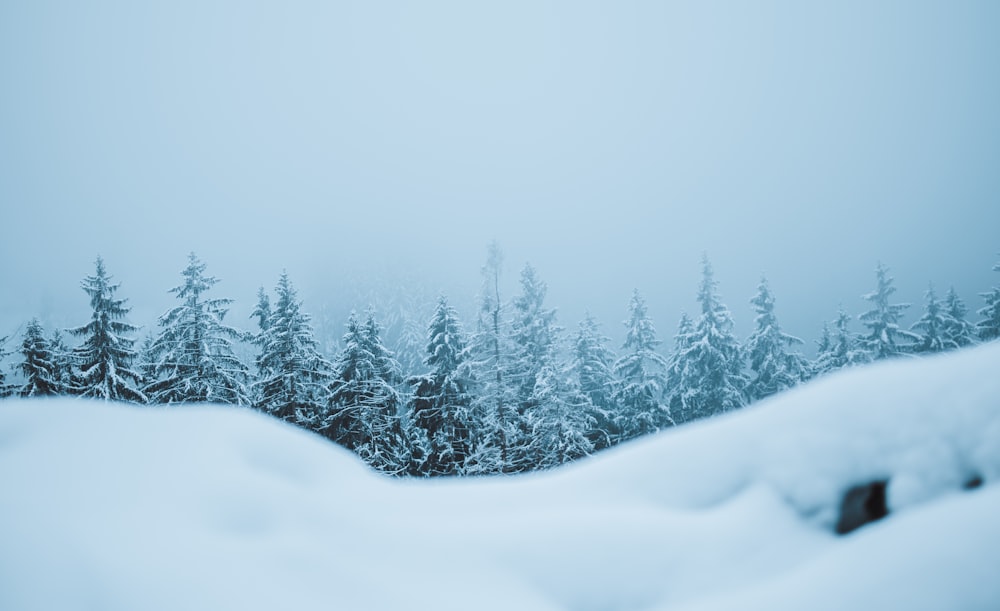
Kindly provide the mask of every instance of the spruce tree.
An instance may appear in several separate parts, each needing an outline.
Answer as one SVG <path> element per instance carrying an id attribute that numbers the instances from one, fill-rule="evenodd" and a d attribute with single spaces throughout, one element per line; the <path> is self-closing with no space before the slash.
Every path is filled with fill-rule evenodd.
<path id="1" fill-rule="evenodd" d="M 301 303 L 287 273 L 283 271 L 276 288 L 277 301 L 266 321 L 266 326 L 255 342 L 261 347 L 257 359 L 258 377 L 253 389 L 258 408 L 279 418 L 313 429 L 320 427 L 327 402 L 326 384 L 328 380 L 330 364 L 319 354 L 308 314 L 301 311 Z"/>
<path id="2" fill-rule="evenodd" d="M 4 348 L 9 337 L 5 336 L 0 338 L 0 399 L 9 396 L 14 390 L 14 385 L 8 385 L 6 381 L 6 377 L 2 363 L 4 358 L 11 353 Z"/>
<path id="3" fill-rule="evenodd" d="M 702 258 L 702 278 L 698 298 L 701 308 L 701 314 L 694 323 L 689 334 L 683 337 L 674 365 L 679 374 L 678 378 L 671 381 L 668 397 L 672 413 L 679 422 L 685 422 L 737 409 L 745 405 L 747 380 L 743 372 L 742 350 L 733 330 L 734 325 L 729 311 L 719 298 L 712 268 L 706 256 Z"/>
<path id="4" fill-rule="evenodd" d="M 143 381 L 140 372 L 131 369 L 137 355 L 133 348 L 135 340 L 126 335 L 136 333 L 138 329 L 124 320 L 131 308 L 126 307 L 126 300 L 114 298 L 121 284 L 111 283 L 111 276 L 107 274 L 102 258 L 97 257 L 95 274 L 84 279 L 81 285 L 90 298 L 92 313 L 91 321 L 85 325 L 70 330 L 71 334 L 84 338 L 82 344 L 73 350 L 74 371 L 71 392 L 87 398 L 145 403 L 147 398 L 140 389 Z"/>
<path id="5" fill-rule="evenodd" d="M 516 348 L 513 371 L 511 375 L 518 391 L 519 410 L 522 414 L 533 406 L 531 399 L 538 376 L 543 368 L 552 364 L 555 356 L 558 334 L 560 330 L 555 324 L 556 310 L 544 307 L 544 300 L 547 290 L 546 284 L 538 278 L 534 268 L 527 263 L 521 273 L 521 294 L 513 300 L 514 316 L 512 326 L 512 335 Z"/>
<path id="6" fill-rule="evenodd" d="M 617 427 L 616 419 L 617 415 L 613 395 L 616 388 L 616 382 L 613 371 L 615 356 L 607 346 L 609 339 L 601 334 L 597 321 L 589 313 L 581 323 L 574 341 L 571 368 L 577 387 L 587 401 L 587 410 L 593 422 L 592 428 L 587 432 L 587 436 L 595 451 L 612 446 L 621 438 L 621 432 Z"/>
<path id="7" fill-rule="evenodd" d="M 762 277 L 756 294 L 750 301 L 757 315 L 755 319 L 756 328 L 747 340 L 745 349 L 750 369 L 755 375 L 746 388 L 749 400 L 759 400 L 796 385 L 808 378 L 809 372 L 807 361 L 800 353 L 787 351 L 789 347 L 803 344 L 802 340 L 781 331 L 774 310 L 774 300 L 766 279 Z"/>
<path id="8" fill-rule="evenodd" d="M 975 343 L 976 333 L 975 326 L 966 319 L 968 310 L 952 285 L 946 294 L 944 304 L 946 319 L 943 334 L 946 340 L 961 348 Z"/>
<path id="9" fill-rule="evenodd" d="M 618 386 L 612 398 L 618 407 L 617 426 L 623 440 L 656 431 L 673 423 L 668 407 L 663 401 L 666 384 L 666 359 L 655 351 L 660 342 L 656 337 L 656 330 L 647 312 L 647 307 L 638 290 L 634 290 L 628 306 L 629 319 L 623 322 L 626 327 L 626 338 L 622 347 L 624 354 L 614 363 L 613 370 L 618 380 Z"/>
<path id="10" fill-rule="evenodd" d="M 144 390 L 152 403 L 211 402 L 244 405 L 251 404 L 248 394 L 249 371 L 234 353 L 234 343 L 244 340 L 244 333 L 223 323 L 232 299 L 208 298 L 204 296 L 219 280 L 205 274 L 206 265 L 192 252 L 188 258 L 188 264 L 182 272 L 184 283 L 169 290 L 180 300 L 181 304 L 169 310 L 159 318 L 160 333 L 148 348 L 148 354 L 154 377 Z"/>
<path id="11" fill-rule="evenodd" d="M 22 343 L 21 350 L 23 361 L 19 364 L 19 368 L 25 380 L 24 384 L 17 390 L 17 395 L 21 397 L 29 397 L 50 396 L 59 394 L 63 391 L 55 356 L 48 341 L 44 336 L 44 330 L 36 317 L 30 321 L 26 329 Z"/>
<path id="12" fill-rule="evenodd" d="M 912 325 L 911 329 L 919 333 L 919 340 L 913 351 L 917 353 L 933 353 L 958 348 L 957 344 L 947 336 L 947 329 L 954 326 L 940 300 L 938 300 L 933 285 L 929 285 L 928 289 L 925 294 L 925 306 L 923 314 L 919 320 Z"/>
<path id="13" fill-rule="evenodd" d="M 58 386 L 60 395 L 71 392 L 73 376 L 72 361 L 72 351 L 65 343 L 64 337 L 62 333 L 59 329 L 54 329 L 49 340 L 49 349 L 52 355 L 53 363 L 53 374 Z"/>
<path id="14" fill-rule="evenodd" d="M 442 295 L 427 330 L 427 343 L 424 364 L 429 370 L 427 374 L 411 377 L 408 381 L 414 390 L 409 409 L 409 419 L 419 430 L 427 445 L 425 456 L 413 467 L 416 473 L 424 475 L 450 475 L 463 473 L 466 462 L 472 451 L 475 422 L 472 410 L 472 382 L 468 350 L 457 314 Z"/>
<path id="15" fill-rule="evenodd" d="M 507 308 L 501 297 L 500 285 L 503 257 L 502 251 L 495 241 L 489 246 L 486 264 L 482 268 L 483 282 L 476 332 L 472 339 L 473 369 L 477 384 L 474 408 L 477 420 L 473 451 L 467 462 L 467 470 L 470 474 L 507 473 L 515 470 L 514 458 L 525 445 L 519 420 L 516 387 L 512 378 L 514 346 L 511 337 L 510 324 L 506 316 Z"/>
<path id="16" fill-rule="evenodd" d="M 257 337 L 261 337 L 267 331 L 272 314 L 270 299 L 264 288 L 260 287 L 257 294 L 258 301 L 249 318 L 257 319 L 258 332 Z"/>
<path id="17" fill-rule="evenodd" d="M 829 341 L 825 346 L 821 345 L 815 361 L 812 366 L 813 375 L 817 376 L 825 374 L 841 368 L 870 362 L 871 356 L 860 346 L 860 337 L 849 330 L 852 317 L 840 308 L 837 318 L 834 322 L 834 331 L 830 336 Z M 823 329 L 829 329 L 825 324 Z"/>
<path id="18" fill-rule="evenodd" d="M 369 311 L 365 323 L 361 323 L 355 313 L 351 314 L 343 341 L 345 346 L 334 362 L 332 380 L 329 387 L 329 404 L 326 418 L 321 430 L 330 439 L 359 454 L 363 460 L 378 470 L 390 473 L 401 473 L 409 469 L 410 461 L 399 415 L 400 398 L 396 388 L 400 376 L 399 367 L 380 339 L 380 329 L 373 312 Z"/>
<path id="19" fill-rule="evenodd" d="M 987 304 L 976 312 L 983 318 L 976 323 L 976 330 L 979 338 L 983 341 L 989 341 L 1000 338 L 1000 286 L 996 286 L 989 291 L 981 294 Z M 993 271 L 1000 271 L 1000 261 L 993 266 Z"/>
<path id="20" fill-rule="evenodd" d="M 682 312 L 674 339 L 674 348 L 668 359 L 666 402 L 671 413 L 681 415 L 687 400 L 684 390 L 681 386 L 681 382 L 687 379 L 690 374 L 686 371 L 687 363 L 685 356 L 692 340 L 694 333 L 694 323 L 686 312 Z"/>
<path id="21" fill-rule="evenodd" d="M 594 429 L 597 423 L 592 414 L 593 410 L 589 398 L 585 396 L 569 374 L 550 362 L 543 365 L 537 376 L 532 398 L 535 407 L 524 416 L 529 433 L 529 441 L 527 451 L 533 469 L 546 469 L 558 466 L 590 454 L 594 451 L 594 445 L 588 434 Z"/>
<path id="22" fill-rule="evenodd" d="M 870 331 L 862 340 L 862 347 L 870 354 L 872 361 L 897 356 L 912 350 L 920 339 L 919 335 L 903 329 L 899 325 L 903 312 L 911 305 L 907 303 L 893 304 L 889 303 L 890 296 L 897 290 L 892 285 L 893 280 L 885 266 L 880 261 L 876 269 L 877 285 L 876 290 L 862 297 L 872 303 L 872 309 L 860 315 L 859 318 Z"/>

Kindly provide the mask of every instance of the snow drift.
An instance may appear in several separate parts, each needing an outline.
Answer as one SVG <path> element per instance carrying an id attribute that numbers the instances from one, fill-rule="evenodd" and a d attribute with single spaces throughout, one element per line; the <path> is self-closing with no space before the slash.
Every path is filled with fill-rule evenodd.
<path id="1" fill-rule="evenodd" d="M 1000 607 L 1000 376 L 1000 344 L 934 358 L 900 360 L 836 374 L 726 417 L 665 432 L 552 472 L 532 476 L 441 481 L 393 480 L 370 472 L 352 455 L 308 434 L 249 410 L 218 407 L 149 408 L 69 400 L 5 401 L 0 410 L 0 609 L 576 609 L 841 609 L 845 608 L 992 609 Z M 832 533 L 841 499 L 848 487 L 886 479 L 889 517 L 840 538 Z"/>

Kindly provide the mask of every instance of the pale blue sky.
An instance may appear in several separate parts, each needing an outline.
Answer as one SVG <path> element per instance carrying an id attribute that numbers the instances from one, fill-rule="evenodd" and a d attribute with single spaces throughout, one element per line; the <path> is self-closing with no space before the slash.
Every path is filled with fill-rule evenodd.
<path id="1" fill-rule="evenodd" d="M 981 303 L 975 294 L 1000 280 L 990 269 L 1000 256 L 1000 3 L 994 2 L 500 2 L 31 2 L 0 3 L 0 203 L 2 207 L 0 336 L 39 312 L 61 325 L 84 321 L 88 304 L 78 284 L 100 252 L 136 309 L 133 322 L 148 325 L 168 306 L 187 252 L 195 249 L 221 279 L 219 291 L 249 309 L 257 285 L 271 286 L 286 266 L 314 312 L 326 295 L 350 295 L 346 278 L 368 278 L 394 266 L 421 280 L 424 290 L 472 299 L 488 241 L 496 237 L 506 249 L 511 289 L 524 260 L 536 265 L 567 328 L 589 307 L 615 336 L 632 287 L 645 292 L 662 338 L 670 339 L 681 310 L 693 310 L 701 252 L 708 251 L 742 336 L 752 328 L 748 301 L 762 271 L 768 274 L 787 330 L 812 339 L 840 302 L 857 314 L 879 258 L 893 269 L 901 298 L 919 305 L 926 283 L 955 284 L 974 309 Z"/>

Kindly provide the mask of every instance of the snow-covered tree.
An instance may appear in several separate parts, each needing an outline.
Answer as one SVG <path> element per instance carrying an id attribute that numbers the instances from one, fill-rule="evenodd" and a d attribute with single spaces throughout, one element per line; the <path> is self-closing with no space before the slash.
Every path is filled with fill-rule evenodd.
<path id="1" fill-rule="evenodd" d="M 954 326 L 940 300 L 938 300 L 933 285 L 929 285 L 928 289 L 925 295 L 925 306 L 923 314 L 919 320 L 912 325 L 911 329 L 919 334 L 919 341 L 912 351 L 919 353 L 933 353 L 958 348 L 957 344 L 947 336 L 947 329 Z"/>
<path id="2" fill-rule="evenodd" d="M 840 308 L 837 318 L 834 322 L 834 330 L 826 344 L 821 344 L 815 360 L 811 368 L 814 376 L 822 375 L 844 367 L 852 366 L 870 362 L 871 356 L 860 346 L 860 337 L 849 330 L 852 317 Z M 825 329 L 829 328 L 824 324 Z"/>
<path id="3" fill-rule="evenodd" d="M 246 338 L 244 333 L 225 324 L 224 319 L 233 300 L 222 298 L 206 298 L 205 295 L 219 280 L 205 274 L 206 265 L 192 252 L 188 258 L 188 264 L 182 272 L 184 283 L 169 290 L 182 302 L 159 317 L 160 332 L 149 347 L 148 358 L 153 370 L 153 377 L 144 391 L 152 403 L 211 402 L 244 405 L 251 404 L 248 392 L 249 370 L 234 353 L 234 344 Z"/>
<path id="4" fill-rule="evenodd" d="M 545 469 L 557 466 L 590 454 L 594 451 L 594 445 L 588 435 L 595 427 L 597 423 L 593 416 L 593 407 L 588 397 L 583 394 L 568 373 L 560 370 L 554 363 L 546 363 L 538 373 L 531 400 L 535 407 L 524 416 L 530 436 L 527 451 L 533 469 Z"/>
<path id="5" fill-rule="evenodd" d="M 308 315 L 301 310 L 301 303 L 287 273 L 283 271 L 276 288 L 276 301 L 264 328 L 256 341 L 261 350 L 257 358 L 258 378 L 254 386 L 256 406 L 267 413 L 308 428 L 316 428 L 321 425 L 321 417 L 325 413 L 327 400 L 326 386 L 329 376 L 330 364 L 319 354 Z"/>
<path id="6" fill-rule="evenodd" d="M 414 390 L 409 409 L 409 419 L 420 431 L 427 445 L 424 455 L 414 467 L 416 474 L 443 475 L 461 474 L 472 451 L 475 422 L 472 410 L 472 382 L 468 351 L 461 325 L 456 312 L 442 295 L 427 330 L 427 343 L 424 363 L 429 370 L 427 374 L 411 377 L 408 381 Z"/>
<path id="7" fill-rule="evenodd" d="M 329 388 L 329 406 L 321 432 L 334 441 L 353 451 L 374 468 L 388 473 L 402 473 L 409 469 L 410 463 L 407 439 L 403 433 L 399 411 L 401 402 L 396 387 L 400 377 L 399 367 L 392 355 L 383 345 L 380 338 L 380 329 L 373 312 L 369 311 L 365 322 L 361 323 L 356 314 L 352 313 L 347 324 L 347 331 L 343 339 L 344 348 L 334 361 L 332 378 Z"/>
<path id="8" fill-rule="evenodd" d="M 976 312 L 983 318 L 976 323 L 976 329 L 979 339 L 985 341 L 989 341 L 1000 338 L 1000 286 L 995 286 L 989 291 L 981 294 L 987 304 Z M 1000 271 L 1000 261 L 993 266 L 993 271 Z"/>
<path id="9" fill-rule="evenodd" d="M 544 367 L 552 364 L 555 357 L 558 334 L 560 330 L 555 324 L 556 310 L 544 307 L 544 300 L 547 290 L 546 284 L 538 278 L 534 269 L 530 264 L 526 264 L 521 273 L 521 294 L 513 299 L 513 308 L 512 337 L 516 347 L 513 370 L 511 376 L 518 389 L 519 410 L 522 414 L 534 406 L 530 399 L 539 374 Z"/>
<path id="10" fill-rule="evenodd" d="M 20 351 L 23 358 L 19 368 L 25 380 L 16 393 L 19 397 L 32 397 L 57 395 L 63 391 L 55 356 L 52 351 L 49 341 L 45 338 L 43 328 L 36 317 L 29 322 L 25 331 Z"/>
<path id="11" fill-rule="evenodd" d="M 263 287 L 259 287 L 257 295 L 258 301 L 249 318 L 255 318 L 257 321 L 258 333 L 258 337 L 262 336 L 268 329 L 272 313 L 270 298 Z"/>
<path id="12" fill-rule="evenodd" d="M 8 338 L 9 337 L 5 336 L 0 338 L 0 398 L 9 396 L 14 391 L 14 386 L 7 384 L 4 369 L 2 362 L 5 357 L 11 353 L 4 349 Z"/>
<path id="13" fill-rule="evenodd" d="M 686 312 L 682 312 L 674 339 L 674 348 L 668 357 L 667 380 L 667 389 L 665 393 L 666 401 L 673 413 L 680 414 L 683 408 L 683 404 L 680 389 L 680 382 L 686 379 L 688 375 L 685 371 L 687 362 L 684 356 L 687 352 L 694 334 L 694 323 Z"/>
<path id="14" fill-rule="evenodd" d="M 515 349 L 512 341 L 509 322 L 506 317 L 506 307 L 501 297 L 500 284 L 503 256 L 501 249 L 495 241 L 489 245 L 487 261 L 482 269 L 483 281 L 476 333 L 472 337 L 473 371 L 478 384 L 474 405 L 477 421 L 473 451 L 466 463 L 469 474 L 510 472 L 514 470 L 514 457 L 518 455 L 517 449 L 525 446 L 518 414 L 516 386 L 511 379 Z"/>
<path id="15" fill-rule="evenodd" d="M 121 285 L 111 282 L 111 276 L 106 272 L 102 258 L 97 257 L 95 274 L 84 279 L 81 285 L 90 298 L 92 313 L 91 321 L 85 325 L 69 330 L 71 334 L 84 338 L 83 343 L 73 350 L 74 371 L 71 392 L 87 398 L 145 403 L 147 398 L 140 389 L 143 381 L 140 373 L 132 368 L 136 353 L 133 348 L 135 340 L 126 335 L 136 333 L 138 328 L 124 320 L 131 308 L 126 307 L 126 299 L 116 299 L 115 294 Z"/>
<path id="16" fill-rule="evenodd" d="M 737 409 L 746 404 L 747 379 L 743 372 L 743 359 L 740 344 L 733 331 L 734 324 L 730 313 L 717 294 L 717 283 L 707 257 L 702 258 L 703 277 L 698 294 L 701 312 L 691 329 L 679 342 L 679 350 L 673 364 L 679 375 L 670 381 L 668 400 L 673 417 L 679 422 L 685 422 Z"/>
<path id="17" fill-rule="evenodd" d="M 635 289 L 628 305 L 629 318 L 623 323 L 626 327 L 626 338 L 622 347 L 624 354 L 614 363 L 613 370 L 619 382 L 612 398 L 618 409 L 616 427 L 621 433 L 622 440 L 653 432 L 674 423 L 663 399 L 666 383 L 667 360 L 655 351 L 660 342 L 656 337 L 656 330 L 648 315 L 646 303 Z"/>
<path id="18" fill-rule="evenodd" d="M 943 330 L 943 335 L 945 339 L 959 347 L 969 346 L 976 341 L 976 333 L 975 326 L 966 319 L 968 310 L 952 285 L 946 294 L 943 307 L 946 315 L 945 326 Z"/>
<path id="19" fill-rule="evenodd" d="M 918 335 L 900 327 L 903 312 L 911 305 L 907 303 L 893 304 L 889 303 L 890 296 L 897 290 L 892 286 L 893 278 L 888 274 L 888 270 L 880 261 L 876 267 L 877 285 L 876 290 L 863 296 L 864 299 L 872 304 L 872 309 L 860 315 L 859 318 L 869 330 L 868 334 L 862 338 L 862 347 L 871 355 L 872 361 L 896 356 L 909 352 L 920 339 Z"/>
<path id="20" fill-rule="evenodd" d="M 73 377 L 72 351 L 66 344 L 62 332 L 58 329 L 54 329 L 48 343 L 53 362 L 53 374 L 58 386 L 60 394 L 71 392 Z"/>
<path id="21" fill-rule="evenodd" d="M 766 279 L 762 277 L 756 294 L 750 301 L 757 315 L 755 321 L 756 328 L 747 340 L 745 349 L 750 369 L 754 375 L 747 387 L 747 395 L 750 400 L 759 400 L 796 385 L 808 378 L 809 373 L 808 362 L 800 353 L 787 351 L 789 347 L 804 344 L 801 339 L 782 332 L 776 318 L 774 310 L 774 299 Z"/>
<path id="22" fill-rule="evenodd" d="M 589 313 L 581 323 L 573 344 L 571 368 L 577 387 L 589 403 L 589 411 L 594 423 L 587 435 L 595 450 L 605 449 L 617 442 L 622 435 L 617 426 L 617 412 L 613 397 L 616 387 L 616 381 L 613 371 L 615 356 L 607 345 L 610 340 L 601 334 L 597 321 Z"/>

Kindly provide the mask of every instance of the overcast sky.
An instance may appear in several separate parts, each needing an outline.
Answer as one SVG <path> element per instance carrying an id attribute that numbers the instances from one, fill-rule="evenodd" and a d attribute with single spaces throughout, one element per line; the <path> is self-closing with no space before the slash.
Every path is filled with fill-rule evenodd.
<path id="1" fill-rule="evenodd" d="M 632 287 L 645 293 L 662 339 L 669 341 L 682 310 L 694 311 L 701 253 L 708 252 L 741 337 L 753 328 L 748 301 L 762 272 L 768 274 L 786 330 L 812 340 L 841 303 L 854 315 L 865 309 L 859 295 L 872 289 L 878 259 L 890 266 L 903 301 L 919 303 L 928 281 L 956 287 L 974 310 L 1000 275 L 990 271 L 1000 244 L 1000 2 L 686 2 L 304 2 L 32 2 L 0 2 L 0 335 L 15 333 L 35 314 L 57 325 L 84 324 L 90 312 L 79 283 L 100 253 L 134 308 L 132 321 L 148 327 L 175 299 L 165 291 L 178 283 L 187 252 L 195 250 L 222 280 L 215 295 L 236 298 L 239 313 L 251 308 L 257 285 L 271 286 L 286 267 L 311 312 L 368 284 L 398 285 L 402 276 L 430 295 L 443 291 L 472 303 L 489 240 L 496 238 L 506 251 L 509 295 L 525 260 L 535 264 L 566 327 L 574 328 L 587 307 L 616 338 Z"/>

